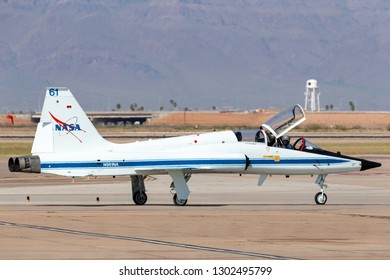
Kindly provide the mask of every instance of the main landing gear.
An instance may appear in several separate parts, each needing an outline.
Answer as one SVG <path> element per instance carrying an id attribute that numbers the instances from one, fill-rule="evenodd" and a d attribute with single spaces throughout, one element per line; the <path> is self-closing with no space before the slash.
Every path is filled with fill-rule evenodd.
<path id="1" fill-rule="evenodd" d="M 145 191 L 144 176 L 140 175 L 132 175 L 131 178 L 132 188 L 133 200 L 136 205 L 144 205 L 147 201 L 147 196 Z"/>
<path id="2" fill-rule="evenodd" d="M 326 204 L 327 200 L 327 196 L 324 191 L 328 186 L 327 185 L 325 182 L 325 179 L 327 175 L 326 174 L 324 175 L 320 175 L 317 177 L 316 184 L 320 185 L 321 191 L 316 194 L 315 196 L 315 200 L 316 204 L 321 205 L 322 205 Z"/>
<path id="3" fill-rule="evenodd" d="M 179 206 L 183 206 L 187 204 L 189 193 L 189 189 L 187 183 L 191 177 L 191 174 L 184 174 L 179 170 L 177 171 L 172 171 L 168 173 L 172 178 L 172 182 L 170 186 L 171 192 L 173 194 L 173 201 L 175 205 Z M 144 176 L 140 175 L 131 175 L 132 190 L 133 200 L 136 205 L 144 205 L 147 201 L 147 197 L 145 189 Z"/>
<path id="4" fill-rule="evenodd" d="M 173 180 L 170 186 L 171 192 L 171 193 L 175 195 L 173 197 L 173 201 L 176 206 L 184 206 L 187 204 L 189 192 L 188 188 L 187 183 L 191 177 L 191 174 L 186 174 L 184 175 L 180 172 L 176 174 L 170 173 L 170 174 Z M 179 198 L 178 193 L 180 191 L 183 197 L 183 194 L 185 198 Z M 176 184 L 175 182 L 176 179 Z"/>

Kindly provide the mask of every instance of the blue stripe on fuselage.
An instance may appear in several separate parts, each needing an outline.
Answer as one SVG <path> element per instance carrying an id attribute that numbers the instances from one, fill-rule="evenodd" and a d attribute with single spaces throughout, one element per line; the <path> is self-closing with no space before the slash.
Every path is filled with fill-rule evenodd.
<path id="1" fill-rule="evenodd" d="M 84 168 L 121 168 L 125 167 L 138 168 L 155 166 L 157 168 L 163 168 L 164 166 L 191 167 L 198 167 L 203 165 L 220 166 L 246 165 L 246 160 L 210 159 L 199 159 L 201 160 L 193 159 L 191 160 L 155 160 L 133 161 L 105 161 L 99 162 L 95 161 L 91 162 L 48 162 L 40 164 L 42 169 L 51 169 Z M 332 158 L 326 159 L 322 158 L 320 159 L 313 158 L 309 159 L 280 159 L 278 162 L 273 159 L 254 159 L 250 160 L 250 166 L 263 165 L 323 165 L 343 163 L 350 161 L 345 159 Z"/>

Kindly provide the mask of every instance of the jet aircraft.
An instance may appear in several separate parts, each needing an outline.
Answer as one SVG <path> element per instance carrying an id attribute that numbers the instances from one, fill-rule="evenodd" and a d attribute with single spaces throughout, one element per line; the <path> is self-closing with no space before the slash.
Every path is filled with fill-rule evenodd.
<path id="1" fill-rule="evenodd" d="M 40 121 L 37 126 L 35 137 L 30 155 L 9 158 L 8 164 L 9 170 L 13 172 L 48 173 L 72 177 L 95 176 L 113 176 L 126 175 L 131 177 L 133 202 L 140 206 L 147 202 L 144 179 L 147 175 L 169 174 L 173 180 L 171 186 L 174 204 L 181 206 L 186 205 L 190 192 L 187 183 L 193 173 L 218 173 L 259 174 L 257 185 L 261 186 L 269 175 L 316 175 L 320 191 L 315 196 L 315 203 L 324 205 L 327 201 L 325 180 L 328 174 L 361 171 L 382 166 L 379 163 L 327 151 L 317 146 L 304 138 L 299 138 L 289 149 L 283 145 L 282 138 L 292 129 L 306 120 L 305 114 L 301 106 L 295 105 L 280 112 L 261 125 L 254 142 L 242 141 L 240 132 L 223 131 L 128 143 L 113 143 L 102 138 L 69 89 L 62 87 L 47 87 Z"/>

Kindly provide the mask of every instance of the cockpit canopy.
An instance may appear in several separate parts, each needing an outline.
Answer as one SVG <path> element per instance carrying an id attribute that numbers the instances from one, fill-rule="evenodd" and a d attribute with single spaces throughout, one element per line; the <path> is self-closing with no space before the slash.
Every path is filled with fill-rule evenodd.
<path id="1" fill-rule="evenodd" d="M 298 125 L 305 121 L 306 119 L 304 111 L 300 105 L 295 105 L 290 107 L 283 110 L 266 121 L 262 126 L 264 128 L 270 132 L 277 139 L 279 138 Z"/>

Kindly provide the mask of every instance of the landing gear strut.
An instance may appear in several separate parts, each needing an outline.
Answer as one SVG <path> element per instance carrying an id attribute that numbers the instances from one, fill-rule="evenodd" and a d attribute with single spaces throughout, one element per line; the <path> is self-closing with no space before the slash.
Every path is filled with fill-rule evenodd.
<path id="1" fill-rule="evenodd" d="M 318 192 L 315 196 L 315 200 L 316 204 L 321 205 L 322 205 L 326 204 L 327 200 L 327 196 L 324 191 L 324 189 L 326 189 L 328 187 L 326 183 L 325 184 L 325 179 L 327 175 L 326 174 L 324 175 L 319 175 L 316 181 L 316 185 L 317 184 L 320 186 L 321 190 L 321 192 Z"/>

